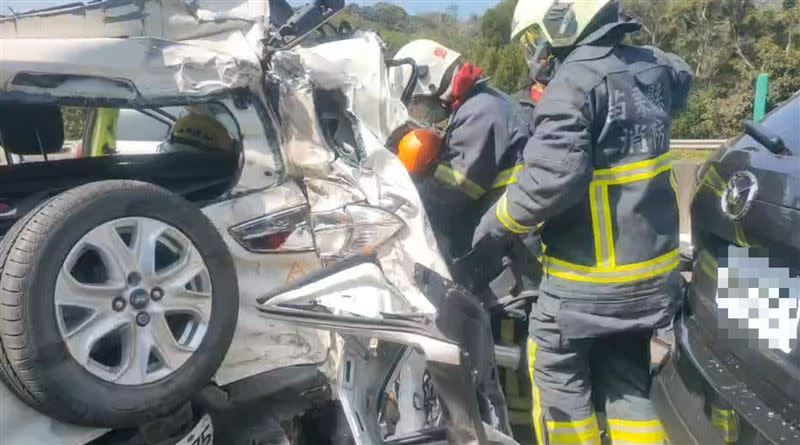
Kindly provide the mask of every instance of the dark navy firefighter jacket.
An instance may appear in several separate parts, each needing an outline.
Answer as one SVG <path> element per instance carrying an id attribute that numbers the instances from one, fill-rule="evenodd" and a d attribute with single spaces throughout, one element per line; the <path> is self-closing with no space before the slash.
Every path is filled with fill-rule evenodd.
<path id="1" fill-rule="evenodd" d="M 479 83 L 471 95 L 451 117 L 446 130 L 443 150 L 432 177 L 420 184 L 421 194 L 435 233 L 440 236 L 445 235 L 447 239 L 442 244 L 443 251 L 452 259 L 466 254 L 471 247 L 472 236 L 481 217 L 496 200 L 507 185 L 516 181 L 516 175 L 521 170 L 522 152 L 532 133 L 530 117 L 515 99 L 483 83 Z"/>
<path id="2" fill-rule="evenodd" d="M 567 337 L 594 337 L 618 330 L 645 329 L 669 323 L 678 301 L 679 227 L 677 189 L 671 166 L 670 133 L 672 116 L 686 107 L 692 80 L 690 68 L 680 57 L 653 48 L 623 45 L 625 34 L 638 30 L 638 22 L 619 22 L 602 27 L 581 41 L 555 73 L 534 113 L 534 134 L 524 150 L 524 167 L 491 211 L 509 232 L 521 234 L 540 229 L 544 249 L 542 294 L 554 297 L 552 301 L 539 301 L 560 314 L 558 322 Z"/>

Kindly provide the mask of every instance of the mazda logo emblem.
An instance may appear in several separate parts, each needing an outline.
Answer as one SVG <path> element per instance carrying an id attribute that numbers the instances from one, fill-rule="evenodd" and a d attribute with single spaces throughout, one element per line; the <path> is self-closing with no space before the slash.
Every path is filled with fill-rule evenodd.
<path id="1" fill-rule="evenodd" d="M 723 194 L 721 200 L 721 205 L 723 213 L 731 220 L 739 220 L 749 211 L 751 204 L 757 193 L 758 189 L 758 183 L 756 177 L 751 173 L 747 171 L 741 171 L 736 173 L 731 177 Z"/>

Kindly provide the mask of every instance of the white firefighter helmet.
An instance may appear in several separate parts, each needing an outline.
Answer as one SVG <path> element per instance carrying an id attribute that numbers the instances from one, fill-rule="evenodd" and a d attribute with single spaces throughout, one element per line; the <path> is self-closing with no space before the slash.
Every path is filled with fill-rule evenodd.
<path id="1" fill-rule="evenodd" d="M 552 50 L 574 46 L 589 30 L 589 26 L 598 27 L 610 20 L 616 21 L 619 14 L 619 5 L 617 0 L 576 0 L 572 1 L 554 0 L 518 0 L 512 21 L 511 40 L 519 42 L 525 48 L 525 57 L 534 79 L 540 71 L 546 71 L 546 67 L 550 66 Z"/>
<path id="2" fill-rule="evenodd" d="M 415 96 L 433 96 L 438 97 L 445 93 L 451 82 L 456 67 L 461 54 L 434 41 L 422 39 L 410 42 L 401 48 L 394 57 L 395 61 L 408 58 L 413 59 L 419 69 L 418 81 L 413 94 Z M 401 70 L 401 85 L 406 86 L 411 79 L 412 71 L 410 65 L 402 65 L 396 69 Z"/>
<path id="3" fill-rule="evenodd" d="M 577 0 L 573 1 L 553 0 L 520 0 L 516 7 L 512 21 L 511 41 L 523 39 L 527 41 L 546 41 L 554 48 L 568 47 L 576 44 L 577 40 L 601 12 L 608 12 L 608 8 L 614 8 L 617 15 L 619 8 L 617 0 Z"/>

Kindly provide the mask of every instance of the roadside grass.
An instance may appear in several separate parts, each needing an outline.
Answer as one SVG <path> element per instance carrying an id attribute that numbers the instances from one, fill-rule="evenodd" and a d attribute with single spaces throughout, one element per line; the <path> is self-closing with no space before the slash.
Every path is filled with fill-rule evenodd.
<path id="1" fill-rule="evenodd" d="M 678 160 L 698 162 L 702 162 L 706 160 L 710 155 L 714 153 L 714 150 L 688 150 L 674 149 L 670 151 L 674 152 L 674 159 Z"/>

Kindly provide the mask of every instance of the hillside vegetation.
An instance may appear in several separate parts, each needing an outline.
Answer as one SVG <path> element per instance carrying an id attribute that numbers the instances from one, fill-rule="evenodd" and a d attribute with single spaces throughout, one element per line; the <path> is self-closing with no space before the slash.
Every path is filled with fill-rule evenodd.
<path id="1" fill-rule="evenodd" d="M 770 103 L 778 104 L 800 89 L 800 8 L 795 0 L 622 0 L 624 12 L 643 23 L 642 31 L 631 38 L 631 43 L 653 45 L 680 55 L 692 66 L 696 80 L 688 110 L 675 121 L 673 138 L 722 138 L 741 132 L 741 121 L 752 116 L 753 85 L 758 74 L 766 71 L 771 76 Z M 336 20 L 346 20 L 359 29 L 374 29 L 381 35 L 392 53 L 411 40 L 421 38 L 432 39 L 463 53 L 465 58 L 478 64 L 492 77 L 492 84 L 511 93 L 523 86 L 528 73 L 518 45 L 509 43 L 510 25 L 516 0 L 504 0 L 481 16 L 461 17 L 456 4 L 441 12 L 413 16 L 397 5 L 386 3 L 363 6 L 352 4 Z"/>

